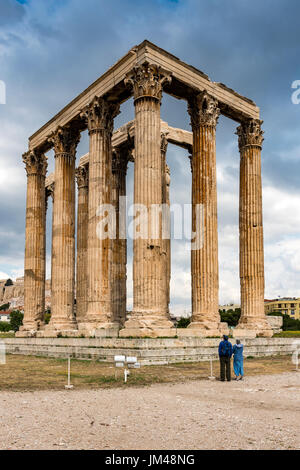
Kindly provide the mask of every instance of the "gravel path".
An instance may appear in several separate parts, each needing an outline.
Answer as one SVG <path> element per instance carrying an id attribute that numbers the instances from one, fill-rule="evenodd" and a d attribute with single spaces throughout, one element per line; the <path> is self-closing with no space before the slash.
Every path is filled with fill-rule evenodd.
<path id="1" fill-rule="evenodd" d="M 165 384 L 141 388 L 29 392 L 0 392 L 0 420 L 1 426 L 0 449 L 300 449 L 300 372 L 276 375 L 254 376 L 247 378 L 242 382 L 223 383 L 216 381 L 196 381 L 173 385 Z"/>

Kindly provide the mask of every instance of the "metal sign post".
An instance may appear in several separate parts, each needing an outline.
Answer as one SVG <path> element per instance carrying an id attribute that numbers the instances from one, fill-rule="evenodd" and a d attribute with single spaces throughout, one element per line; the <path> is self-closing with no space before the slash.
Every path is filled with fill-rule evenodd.
<path id="1" fill-rule="evenodd" d="M 210 376 L 207 378 L 210 380 L 215 380 L 215 376 L 213 374 L 213 362 L 211 357 L 210 360 Z"/>
<path id="2" fill-rule="evenodd" d="M 65 385 L 65 389 L 73 389 L 73 385 L 71 385 L 70 381 L 70 377 L 71 363 L 71 359 L 69 355 L 68 358 L 68 383 L 69 384 Z"/>

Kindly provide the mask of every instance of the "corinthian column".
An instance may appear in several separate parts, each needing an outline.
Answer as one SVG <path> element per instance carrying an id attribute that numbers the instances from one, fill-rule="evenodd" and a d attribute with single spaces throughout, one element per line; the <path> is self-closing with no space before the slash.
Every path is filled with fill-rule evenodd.
<path id="1" fill-rule="evenodd" d="M 237 133 L 239 141 L 240 158 L 240 206 L 239 219 L 240 241 L 240 274 L 241 296 L 241 316 L 239 324 L 235 331 L 235 335 L 241 334 L 238 329 L 249 330 L 260 336 L 272 336 L 272 330 L 267 321 L 264 311 L 264 258 L 263 235 L 262 194 L 261 167 L 261 151 L 263 139 L 263 132 L 261 128 L 262 121 L 258 120 L 249 120 L 241 124 L 237 129 Z"/>
<path id="2" fill-rule="evenodd" d="M 76 170 L 76 176 L 78 188 L 77 228 L 77 254 L 76 277 L 76 319 L 79 326 L 82 321 L 84 321 L 87 310 L 87 251 L 88 229 L 88 163 L 87 165 L 78 167 Z"/>
<path id="3" fill-rule="evenodd" d="M 113 119 L 119 112 L 119 104 L 111 103 L 102 98 L 95 97 L 87 108 L 82 113 L 87 119 L 90 140 L 89 147 L 89 188 L 88 211 L 88 237 L 87 254 L 88 308 L 84 326 L 89 330 L 96 328 L 109 328 L 115 326 L 112 309 L 111 288 L 110 282 L 111 270 L 111 242 L 109 232 L 106 237 L 102 230 L 98 230 L 105 213 L 103 213 L 104 205 L 111 205 L 112 158 L 111 139 L 113 128 Z"/>
<path id="4" fill-rule="evenodd" d="M 75 270 L 75 158 L 76 148 L 80 138 L 80 133 L 70 126 L 63 127 L 59 127 L 49 138 L 54 147 L 55 157 L 55 180 L 53 204 L 52 233 L 52 288 L 51 319 L 49 324 L 45 329 L 64 330 L 68 330 L 77 328 L 74 313 L 74 292 Z"/>
<path id="5" fill-rule="evenodd" d="M 193 150 L 191 162 L 192 170 L 192 229 L 191 262 L 192 292 L 192 321 L 188 328 L 200 330 L 198 334 L 207 335 L 219 334 L 221 326 L 220 321 L 218 299 L 219 280 L 218 271 L 218 238 L 217 213 L 216 153 L 215 135 L 217 122 L 220 112 L 217 101 L 204 91 L 192 98 L 189 102 L 188 110 L 191 118 L 191 124 L 193 132 Z"/>
<path id="6" fill-rule="evenodd" d="M 133 247 L 133 311 L 130 319 L 126 321 L 124 330 L 119 333 L 123 336 L 156 336 L 172 334 L 170 329 L 173 323 L 168 319 L 167 306 L 167 298 L 165 274 L 165 257 L 163 250 L 161 216 L 156 217 L 152 207 L 158 211 L 161 207 L 162 201 L 162 170 L 160 116 L 160 107 L 163 84 L 171 82 L 171 74 L 154 65 L 145 63 L 136 67 L 127 75 L 125 83 L 133 88 L 135 108 L 135 154 L 134 187 L 134 201 L 136 210 L 135 225 L 135 237 Z"/>
<path id="7" fill-rule="evenodd" d="M 127 269 L 126 270 L 127 256 L 126 223 L 126 204 L 125 200 L 126 192 L 126 177 L 128 161 L 128 149 L 125 147 L 120 149 L 115 149 L 113 153 L 112 168 L 112 203 L 115 209 L 116 217 L 116 238 L 112 240 L 112 271 L 111 284 L 112 294 L 113 318 L 118 324 L 123 325 L 126 317 L 126 302 L 127 298 L 126 291 Z"/>
<path id="8" fill-rule="evenodd" d="M 170 222 L 170 198 L 169 194 L 170 186 L 170 170 L 166 162 L 166 154 L 167 150 L 168 142 L 166 135 L 162 133 L 161 138 L 161 145 L 162 167 L 162 203 L 164 208 L 163 211 L 163 244 L 165 256 L 165 273 L 167 300 L 167 310 L 169 313 L 170 295 L 171 264 L 171 259 Z"/>
<path id="9" fill-rule="evenodd" d="M 26 167 L 27 182 L 26 219 L 25 246 L 24 285 L 24 313 L 23 326 L 19 334 L 22 335 L 22 331 L 38 330 L 43 322 L 45 306 L 45 241 L 46 219 L 45 196 L 45 180 L 47 165 L 47 161 L 46 156 L 35 151 L 29 151 L 22 156 Z"/>

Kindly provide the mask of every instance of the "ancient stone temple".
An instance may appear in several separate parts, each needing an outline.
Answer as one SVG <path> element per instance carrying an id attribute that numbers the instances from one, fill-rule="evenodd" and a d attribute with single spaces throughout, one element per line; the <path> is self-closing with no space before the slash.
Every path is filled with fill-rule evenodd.
<path id="1" fill-rule="evenodd" d="M 27 174 L 26 241 L 25 252 L 25 307 L 24 324 L 19 336 L 95 335 L 128 337 L 205 336 L 217 336 L 228 331 L 228 326 L 220 322 L 218 294 L 219 288 L 216 166 L 216 134 L 220 113 L 237 122 L 237 138 L 241 157 L 240 170 L 240 269 L 242 317 L 236 333 L 246 336 L 273 336 L 264 312 L 264 262 L 261 177 L 261 153 L 263 138 L 259 110 L 255 103 L 222 84 L 211 81 L 208 76 L 151 43 L 145 41 L 132 49 L 103 75 L 64 108 L 29 139 L 29 149 L 23 156 Z M 169 207 L 170 172 L 165 160 L 168 142 L 174 143 L 186 149 L 191 165 L 192 240 L 191 245 L 192 321 L 188 328 L 180 332 L 174 328 L 169 316 L 171 266 L 169 217 L 148 217 L 151 207 Z M 133 310 L 126 316 L 126 272 L 127 248 L 123 201 L 126 194 L 126 173 L 129 160 L 134 163 L 134 204 L 147 218 L 146 235 L 141 234 L 139 216 L 134 222 L 137 235 L 133 241 Z M 160 109 L 163 92 L 186 101 L 193 132 L 173 128 L 161 120 Z M 47 200 L 50 195 L 53 199 L 51 277 L 52 303 L 50 324 L 44 325 L 45 297 L 45 241 Z M 134 96 L 135 120 L 113 132 L 114 119 L 119 113 L 120 104 Z M 80 159 L 79 167 L 75 168 L 75 155 L 81 132 L 87 129 L 89 134 L 89 153 Z M 115 215 L 111 218 L 116 236 L 99 236 L 99 225 L 112 206 Z M 47 176 L 47 159 L 45 155 L 51 148 L 55 154 L 55 173 Z M 75 217 L 76 181 L 78 190 L 77 205 L 77 221 Z"/>

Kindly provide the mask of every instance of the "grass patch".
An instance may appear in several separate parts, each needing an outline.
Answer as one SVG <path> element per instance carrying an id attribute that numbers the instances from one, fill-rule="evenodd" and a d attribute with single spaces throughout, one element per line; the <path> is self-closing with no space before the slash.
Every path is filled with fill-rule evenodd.
<path id="1" fill-rule="evenodd" d="M 300 338 L 300 331 L 283 331 L 279 333 L 277 333 L 273 336 L 276 337 L 280 337 L 287 338 L 296 337 Z"/>
<path id="2" fill-rule="evenodd" d="M 14 333 L 6 332 L 0 332 L 0 338 L 14 338 L 15 336 L 15 334 Z"/>
<path id="3" fill-rule="evenodd" d="M 123 369 L 115 369 L 112 364 L 103 362 L 71 359 L 71 381 L 75 389 L 92 389 L 138 386 L 146 386 L 158 383 L 175 383 L 206 379 L 210 374 L 210 362 L 200 362 L 194 363 L 184 362 L 167 365 L 155 365 L 143 366 L 139 369 L 131 369 L 127 384 L 124 384 L 124 378 Z M 0 391 L 8 390 L 13 391 L 58 390 L 62 390 L 67 382 L 67 360 L 59 358 L 51 358 L 31 356 L 13 355 L 8 354 L 6 358 L 6 365 L 0 365 Z M 245 359 L 245 375 L 270 374 L 292 371 L 294 367 L 290 356 L 273 356 L 275 357 Z M 219 361 L 213 361 L 214 376 L 219 376 Z"/>

